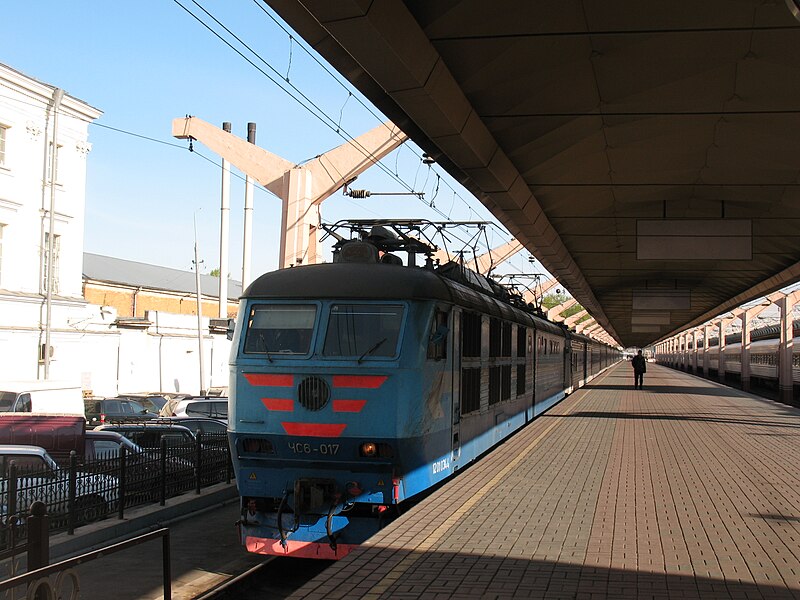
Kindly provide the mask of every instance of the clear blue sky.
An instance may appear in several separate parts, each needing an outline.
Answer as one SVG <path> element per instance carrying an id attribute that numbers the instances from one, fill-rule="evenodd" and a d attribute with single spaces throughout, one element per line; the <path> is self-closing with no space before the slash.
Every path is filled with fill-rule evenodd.
<path id="1" fill-rule="evenodd" d="M 193 215 L 197 217 L 203 273 L 218 266 L 220 168 L 185 149 L 187 144 L 171 137 L 171 119 L 191 114 L 218 125 L 223 121 L 232 121 L 234 133 L 245 138 L 247 121 L 257 122 L 257 144 L 291 161 L 301 162 L 343 143 L 342 138 L 189 15 L 173 0 L 148 0 L 133 3 L 86 0 L 8 2 L 2 9 L 6 26 L 0 39 L 0 61 L 34 78 L 58 87 L 103 111 L 103 115 L 89 131 L 93 149 L 88 158 L 85 251 L 188 270 L 193 258 Z M 279 75 L 237 43 L 190 0 L 178 0 L 233 43 L 276 80 L 284 76 L 349 134 L 356 136 L 378 125 L 377 109 L 363 107 L 338 75 L 332 77 L 318 64 L 270 18 L 276 16 L 259 0 L 206 0 L 198 3 L 260 55 Z M 411 195 L 352 200 L 337 192 L 321 206 L 325 222 L 349 218 L 424 218 L 441 221 L 443 217 Z M 255 196 L 253 275 L 277 268 L 280 201 L 257 186 Z M 409 143 L 382 161 L 407 184 L 433 198 L 438 167 L 432 172 L 420 164 L 418 147 Z M 447 176 L 434 201 L 437 208 L 455 220 L 492 219 L 488 210 Z M 240 279 L 244 185 L 234 169 L 231 193 L 231 277 Z M 375 167 L 360 177 L 356 187 L 385 192 L 405 191 L 399 183 Z M 532 271 L 524 251 L 511 263 L 511 269 Z M 488 234 L 494 246 L 510 238 L 498 228 Z M 218 165 L 220 158 L 197 142 L 194 149 Z M 106 129 L 100 124 L 166 142 L 162 144 Z"/>

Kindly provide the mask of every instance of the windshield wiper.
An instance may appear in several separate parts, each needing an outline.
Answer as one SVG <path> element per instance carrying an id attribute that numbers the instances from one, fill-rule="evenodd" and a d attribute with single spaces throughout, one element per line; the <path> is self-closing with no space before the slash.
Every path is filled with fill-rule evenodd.
<path id="1" fill-rule="evenodd" d="M 370 354 L 376 350 L 384 343 L 389 339 L 385 337 L 379 341 L 361 355 L 358 360 L 356 364 L 360 364 L 365 357 Z"/>
<path id="2" fill-rule="evenodd" d="M 263 345 L 265 353 L 267 357 L 269 362 L 272 363 L 273 361 L 271 354 L 265 339 L 264 334 L 260 332 L 259 334 L 259 338 Z"/>

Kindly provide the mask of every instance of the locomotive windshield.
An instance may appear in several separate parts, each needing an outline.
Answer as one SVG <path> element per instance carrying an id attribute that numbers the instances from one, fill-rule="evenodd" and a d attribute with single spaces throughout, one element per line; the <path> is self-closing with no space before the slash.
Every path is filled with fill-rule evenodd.
<path id="1" fill-rule="evenodd" d="M 317 309 L 316 305 L 263 304 L 253 306 L 250 311 L 244 349 L 244 353 L 257 354 L 308 354 L 310 347 Z"/>
<path id="2" fill-rule="evenodd" d="M 369 356 L 386 357 L 394 357 L 403 316 L 403 305 L 332 304 L 330 314 L 323 352 L 324 356 L 359 356 L 359 361 Z"/>

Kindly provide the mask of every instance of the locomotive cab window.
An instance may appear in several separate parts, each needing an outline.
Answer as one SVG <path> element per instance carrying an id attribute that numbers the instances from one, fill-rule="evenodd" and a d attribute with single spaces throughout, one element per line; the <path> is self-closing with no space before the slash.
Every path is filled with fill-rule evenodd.
<path id="1" fill-rule="evenodd" d="M 404 311 L 402 305 L 342 304 L 332 304 L 325 340 L 323 354 L 329 357 L 345 356 L 350 357 L 355 356 L 362 360 L 371 357 L 395 357 Z"/>
<path id="2" fill-rule="evenodd" d="M 290 355 L 305 355 L 309 353 L 314 325 L 316 319 L 317 307 L 313 305 L 262 304 L 253 306 L 250 311 L 245 340 L 244 349 L 245 354 Z"/>

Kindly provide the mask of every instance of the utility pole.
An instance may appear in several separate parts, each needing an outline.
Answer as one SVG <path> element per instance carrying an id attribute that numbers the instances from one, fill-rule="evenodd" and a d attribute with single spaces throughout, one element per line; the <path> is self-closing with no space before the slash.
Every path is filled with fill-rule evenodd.
<path id="1" fill-rule="evenodd" d="M 205 380 L 204 357 L 203 335 L 202 328 L 202 305 L 200 275 L 200 264 L 197 238 L 196 219 L 196 211 L 194 217 L 194 260 L 196 275 L 196 291 L 197 313 L 197 324 L 199 357 L 200 383 L 200 395 L 205 395 L 205 389 L 204 384 Z"/>

